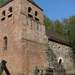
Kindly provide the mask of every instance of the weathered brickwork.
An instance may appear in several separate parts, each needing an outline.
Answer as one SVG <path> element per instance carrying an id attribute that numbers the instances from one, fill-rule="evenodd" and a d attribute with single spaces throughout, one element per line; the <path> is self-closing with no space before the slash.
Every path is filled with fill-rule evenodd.
<path id="1" fill-rule="evenodd" d="M 26 0 L 22 0 L 20 1 L 21 7 L 20 5 L 21 12 L 27 16 L 28 16 L 28 7 L 31 7 L 32 9 L 31 14 L 33 17 L 34 20 L 35 18 L 35 11 L 39 12 L 38 13 L 38 16 L 37 17 L 39 18 L 39 22 L 43 24 L 44 23 L 43 16 L 43 11 L 38 8 L 28 1 Z"/>
<path id="2" fill-rule="evenodd" d="M 7 62 L 6 66 L 8 69 L 11 75 L 33 75 L 33 69 L 36 65 L 40 71 L 41 67 L 42 69 L 42 65 L 46 71 L 47 66 L 48 67 L 53 67 L 57 68 L 56 65 L 56 62 L 58 66 L 60 58 L 64 67 L 64 69 L 69 70 L 73 69 L 73 62 L 74 64 L 72 57 L 72 51 L 71 47 L 61 44 L 48 40 L 48 37 L 44 34 L 46 34 L 44 23 L 43 17 L 43 13 L 42 9 L 41 9 L 32 3 L 27 0 L 12 0 L 12 1 L 0 8 L 0 63 L 3 59 L 4 60 Z M 7 39 L 7 41 L 4 40 L 5 36 Z M 51 54 L 49 50 L 48 49 L 51 50 Z M 29 10 L 28 12 L 28 8 L 30 8 Z M 11 10 L 8 9 L 11 8 Z M 7 47 L 7 48 L 4 47 L 8 46 Z M 5 74 L 5 72 L 2 73 Z M 37 12 L 36 14 L 34 13 Z M 35 15 L 38 14 L 37 16 Z M 55 66 L 53 66 L 54 64 Z M 6 44 L 8 45 L 5 45 Z M 48 50 L 48 53 L 47 52 Z M 40 75 L 40 72 L 39 73 Z"/>
<path id="3" fill-rule="evenodd" d="M 22 73 L 22 55 L 20 41 L 21 38 L 19 37 L 21 36 L 20 33 L 20 28 L 19 13 L 19 6 L 17 6 L 19 3 L 19 1 L 17 0 L 13 1 L 12 1 L 6 5 L 1 8 L 0 9 L 0 63 L 3 59 L 4 60 L 8 63 L 6 65 L 8 69 L 11 74 L 18 74 Z M 5 35 L 7 38 L 7 50 L 4 50 L 4 39 Z M 11 6 L 12 8 L 12 16 L 9 18 L 8 19 L 9 9 Z M 2 16 L 2 12 L 5 11 L 5 20 L 1 21 Z"/>
<path id="4" fill-rule="evenodd" d="M 46 60 L 44 58 L 45 54 L 44 56 L 44 45 L 43 40 L 45 39 L 42 39 L 44 36 L 45 29 L 43 25 L 43 13 L 40 9 L 36 7 L 32 4 L 26 0 L 14 0 L 4 6 L 0 8 L 0 19 L 1 19 L 3 14 L 2 13 L 4 10 L 5 12 L 5 20 L 0 21 L 0 61 L 4 60 L 8 63 L 6 65 L 10 73 L 10 74 L 15 75 L 20 75 L 25 74 L 25 75 L 29 73 L 33 73 L 32 71 L 34 67 L 34 66 L 38 66 L 38 68 L 42 68 L 40 67 L 43 66 L 45 62 L 42 61 Z M 41 17 L 39 21 L 39 22 L 34 20 L 34 18 L 33 19 L 26 16 L 28 16 L 27 12 L 28 14 L 28 7 L 30 7 L 36 10 L 33 10 L 33 16 L 34 16 L 34 12 L 37 10 L 39 13 L 38 17 Z M 4 37 L 7 37 L 7 50 L 4 50 Z M 8 18 L 9 10 L 10 7 L 12 7 L 12 16 Z"/>
<path id="5" fill-rule="evenodd" d="M 34 66 L 38 66 L 39 69 L 41 69 L 41 67 L 45 65 L 45 59 L 44 58 L 45 54 L 43 50 L 44 50 L 44 45 L 36 43 L 32 42 L 34 43 L 30 42 L 32 41 L 22 40 L 23 42 L 22 41 L 23 51 L 23 73 L 26 74 L 26 72 L 29 73 L 33 73 L 33 68 Z"/>

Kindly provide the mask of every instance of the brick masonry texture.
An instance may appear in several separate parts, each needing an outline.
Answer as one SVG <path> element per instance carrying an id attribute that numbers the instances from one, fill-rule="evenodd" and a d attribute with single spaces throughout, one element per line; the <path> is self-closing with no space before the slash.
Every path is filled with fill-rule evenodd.
<path id="1" fill-rule="evenodd" d="M 73 62 L 74 64 L 72 57 L 72 49 L 68 46 L 57 43 L 52 41 L 48 41 L 48 39 L 46 35 L 45 34 L 45 26 L 42 24 L 44 24 L 43 20 L 44 21 L 43 15 L 43 11 L 31 3 L 27 0 L 12 0 L 11 2 L 7 4 L 0 8 L 0 19 L 2 18 L 2 12 L 5 11 L 5 20 L 2 21 L 0 20 L 0 63 L 3 59 L 4 60 L 8 63 L 6 65 L 11 75 L 33 75 L 33 70 L 34 66 L 37 66 L 39 69 L 40 70 L 43 65 L 45 67 L 43 68 L 50 67 L 55 67 L 51 64 L 55 62 L 56 61 L 47 61 L 48 56 L 46 55 L 47 45 L 51 48 L 55 55 L 57 60 L 59 61 L 56 63 L 60 63 L 59 62 L 60 57 L 63 61 L 64 68 L 67 70 L 73 69 Z M 33 17 L 34 18 L 28 17 L 28 7 L 31 7 L 32 8 L 32 12 L 31 13 Z M 7 38 L 7 50 L 4 50 L 4 39 L 5 35 Z M 8 19 L 9 9 L 11 6 L 12 8 L 12 16 L 9 18 Z M 39 21 L 36 21 L 35 18 L 35 11 L 38 11 L 38 15 Z M 5 72 L 2 73 L 5 74 Z M 51 63 L 50 65 L 48 64 Z M 70 67 L 69 65 L 70 63 Z M 50 53 L 49 54 L 50 56 Z M 52 59 L 52 56 L 51 57 Z"/>

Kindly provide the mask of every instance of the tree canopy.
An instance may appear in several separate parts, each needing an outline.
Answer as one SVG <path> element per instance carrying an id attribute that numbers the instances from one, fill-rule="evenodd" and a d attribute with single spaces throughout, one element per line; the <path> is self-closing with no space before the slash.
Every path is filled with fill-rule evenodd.
<path id="1" fill-rule="evenodd" d="M 0 6 L 1 6 L 8 1 L 10 0 L 0 0 Z"/>

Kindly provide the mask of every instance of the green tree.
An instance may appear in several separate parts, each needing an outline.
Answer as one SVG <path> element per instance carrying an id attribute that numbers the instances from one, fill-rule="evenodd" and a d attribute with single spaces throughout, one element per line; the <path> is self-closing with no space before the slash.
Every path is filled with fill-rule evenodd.
<path id="1" fill-rule="evenodd" d="M 0 0 L 0 6 L 1 6 L 6 2 L 10 0 Z"/>
<path id="2" fill-rule="evenodd" d="M 54 29 L 54 25 L 52 21 L 45 15 L 44 16 L 44 24 L 47 28 Z"/>
<path id="3" fill-rule="evenodd" d="M 63 27 L 62 23 L 58 20 L 57 20 L 55 21 L 54 22 L 54 28 L 56 32 L 58 32 L 62 37 L 64 35 L 63 32 L 64 34 Z"/>
<path id="4" fill-rule="evenodd" d="M 0 7 L 4 2 L 4 0 L 0 0 Z"/>
<path id="5" fill-rule="evenodd" d="M 70 19 L 65 18 L 67 19 L 64 18 L 62 22 L 62 24 L 64 27 L 64 38 L 69 42 L 70 29 L 69 20 Z"/>
<path id="6" fill-rule="evenodd" d="M 71 16 L 69 19 L 70 29 L 70 43 L 72 44 L 74 51 L 75 49 L 75 16 Z"/>
<path id="7" fill-rule="evenodd" d="M 63 19 L 62 23 L 64 27 L 64 29 L 66 32 L 66 34 L 64 34 L 65 37 L 68 42 L 72 45 L 74 50 L 75 50 L 75 16 L 70 16 L 70 18 L 68 19 Z"/>

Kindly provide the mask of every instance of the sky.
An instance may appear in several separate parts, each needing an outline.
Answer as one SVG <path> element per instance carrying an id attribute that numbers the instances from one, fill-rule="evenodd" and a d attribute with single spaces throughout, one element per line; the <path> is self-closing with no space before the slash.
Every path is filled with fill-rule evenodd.
<path id="1" fill-rule="evenodd" d="M 58 19 L 58 20 L 62 21 L 64 17 L 65 18 L 68 18 L 73 15 L 75 16 L 75 0 L 34 0 L 38 6 L 39 5 L 43 10 L 44 14 L 52 20 L 54 21 Z"/>

